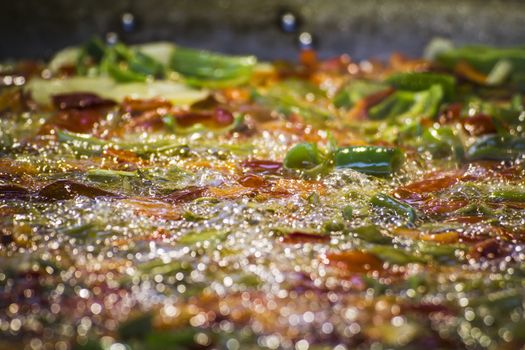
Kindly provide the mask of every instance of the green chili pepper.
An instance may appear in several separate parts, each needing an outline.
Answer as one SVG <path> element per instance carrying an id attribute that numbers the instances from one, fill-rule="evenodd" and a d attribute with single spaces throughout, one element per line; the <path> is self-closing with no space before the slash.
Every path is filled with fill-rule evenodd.
<path id="1" fill-rule="evenodd" d="M 462 142 L 450 127 L 441 127 L 437 128 L 429 128 L 424 130 L 421 137 L 423 143 L 422 147 L 430 151 L 435 156 L 443 156 L 452 154 L 458 159 L 463 159 L 464 155 L 464 150 Z"/>
<path id="2" fill-rule="evenodd" d="M 371 175 L 383 176 L 392 174 L 401 167 L 404 158 L 402 153 L 399 149 L 377 146 L 355 146 L 351 147 L 339 148 L 335 154 L 335 165 L 339 168 L 350 168 L 363 173 Z"/>
<path id="3" fill-rule="evenodd" d="M 509 136 L 488 135 L 479 138 L 467 151 L 466 156 L 468 161 L 483 160 L 497 160 L 501 161 L 506 160 L 512 160 L 525 153 L 525 138 Z"/>
<path id="4" fill-rule="evenodd" d="M 491 191 L 489 197 L 491 200 L 504 201 L 525 202 L 525 190 L 509 186 L 505 186 Z"/>
<path id="5" fill-rule="evenodd" d="M 411 222 L 415 221 L 417 217 L 415 210 L 409 205 L 385 194 L 380 193 L 371 198 L 371 204 L 377 207 L 385 208 L 393 210 L 396 214 L 404 217 Z"/>
<path id="6" fill-rule="evenodd" d="M 338 108 L 351 108 L 355 103 L 364 98 L 375 93 L 388 89 L 388 85 L 379 82 L 363 80 L 353 80 L 339 91 L 334 98 L 333 103 Z"/>
<path id="7" fill-rule="evenodd" d="M 253 69 L 257 61 L 255 57 L 251 56 L 231 56 L 185 48 L 177 47 L 174 51 L 170 63 L 170 67 L 187 78 L 187 82 L 194 85 L 215 87 L 239 85 L 247 81 L 250 77 Z"/>
<path id="8" fill-rule="evenodd" d="M 318 149 L 316 145 L 312 143 L 299 143 L 293 147 L 288 151 L 286 155 L 283 163 L 286 168 L 293 169 L 310 169 L 316 166 L 321 164 L 322 158 Z"/>
<path id="9" fill-rule="evenodd" d="M 437 55 L 437 61 L 447 67 L 452 68 L 461 61 L 466 61 L 476 69 L 485 74 L 489 74 L 494 67 L 499 61 L 504 60 L 508 61 L 512 66 L 513 72 L 525 72 L 525 48 L 497 48 L 478 45 L 474 46 L 466 46 L 442 52 Z"/>
<path id="10" fill-rule="evenodd" d="M 164 69 L 162 65 L 154 59 L 147 55 L 140 52 L 136 52 L 128 61 L 128 66 L 131 71 L 141 74 L 151 76 L 158 76 L 162 74 Z"/>
<path id="11" fill-rule="evenodd" d="M 454 97 L 456 82 L 455 78 L 453 76 L 446 74 L 422 72 L 412 72 L 410 73 L 399 73 L 391 75 L 386 81 L 399 90 L 416 91 L 428 90 L 434 85 L 439 85 L 442 87 L 444 94 L 444 99 L 450 101 Z"/>
<path id="12" fill-rule="evenodd" d="M 122 43 L 118 43 L 113 46 L 107 46 L 99 39 L 94 39 L 87 43 L 79 55 L 77 66 L 78 74 L 87 74 L 89 66 L 94 63 L 98 65 L 95 70 L 102 73 L 107 73 L 118 82 L 142 82 L 146 80 L 148 76 L 160 76 L 164 71 L 163 65 L 150 56 L 135 50 L 132 50 Z"/>
<path id="13" fill-rule="evenodd" d="M 114 79 L 118 82 L 144 82 L 147 80 L 147 76 L 142 74 L 137 73 L 131 70 L 127 67 L 116 64 L 109 64 L 107 68 L 108 72 L 111 76 Z"/>
<path id="14" fill-rule="evenodd" d="M 103 58 L 106 53 L 106 46 L 100 38 L 93 38 L 84 45 L 80 51 L 77 60 L 76 64 L 76 68 L 77 74 L 81 75 L 85 75 L 88 71 L 89 65 L 93 63 L 98 64 Z"/>
<path id="15" fill-rule="evenodd" d="M 437 112 L 444 95 L 443 89 L 440 84 L 434 84 L 429 89 L 417 92 L 399 90 L 388 97 L 385 100 L 371 108 L 368 112 L 368 118 L 374 120 L 387 119 L 389 118 L 402 121 L 409 119 L 417 119 L 423 117 L 433 117 Z"/>
<path id="16" fill-rule="evenodd" d="M 327 102 L 325 93 L 311 83 L 292 79 L 292 80 L 275 84 L 271 88 L 259 91 L 254 91 L 252 99 L 258 103 L 270 107 L 287 116 L 294 114 L 300 115 L 310 124 L 315 125 L 319 125 L 328 120 L 333 119 L 333 114 L 328 108 L 324 107 L 323 102 Z M 314 101 L 306 99 L 306 96 L 314 97 Z"/>
<path id="17" fill-rule="evenodd" d="M 411 92 L 397 91 L 378 104 L 369 109 L 368 114 L 369 119 L 378 120 L 395 117 L 402 114 L 406 113 L 410 109 L 414 102 L 415 98 L 415 94 Z"/>

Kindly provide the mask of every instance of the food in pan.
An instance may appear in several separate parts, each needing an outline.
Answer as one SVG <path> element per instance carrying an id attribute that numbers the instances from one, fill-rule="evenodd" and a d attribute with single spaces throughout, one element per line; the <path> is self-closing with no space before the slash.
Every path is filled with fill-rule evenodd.
<path id="1" fill-rule="evenodd" d="M 525 344 L 525 108 L 525 48 L 457 47 L 443 40 L 433 41 L 419 60 L 394 53 L 388 62 L 354 60 L 348 55 L 322 60 L 311 50 L 302 50 L 298 62 L 261 62 L 252 56 L 231 56 L 160 43 L 132 46 L 93 39 L 81 47 L 64 49 L 48 63 L 18 62 L 2 65 L 0 99 L 0 349 L 339 349 L 517 349 Z"/>

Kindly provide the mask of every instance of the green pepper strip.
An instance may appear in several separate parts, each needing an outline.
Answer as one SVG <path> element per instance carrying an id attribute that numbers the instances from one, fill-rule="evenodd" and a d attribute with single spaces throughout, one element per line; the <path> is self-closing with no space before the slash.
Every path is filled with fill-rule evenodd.
<path id="1" fill-rule="evenodd" d="M 399 201 L 394 198 L 384 194 L 380 193 L 375 195 L 375 196 L 371 198 L 371 204 L 375 206 L 390 209 L 394 211 L 397 215 L 403 216 L 409 220 L 409 222 L 414 222 L 417 217 L 415 210 L 409 205 L 405 203 Z"/>
<path id="2" fill-rule="evenodd" d="M 491 192 L 489 196 L 490 200 L 504 201 L 525 202 L 525 190 L 515 189 L 510 187 L 508 188 L 503 188 L 497 189 Z"/>
<path id="3" fill-rule="evenodd" d="M 480 138 L 468 149 L 466 156 L 469 161 L 480 160 L 497 160 L 501 161 L 506 160 L 512 160 L 525 153 L 525 139 L 517 137 L 492 135 L 488 135 Z"/>
<path id="4" fill-rule="evenodd" d="M 170 68 L 183 75 L 188 83 L 192 85 L 216 87 L 235 86 L 243 83 L 249 80 L 253 68 L 257 62 L 255 57 L 251 56 L 231 56 L 179 47 L 175 49 L 170 61 Z"/>
<path id="5" fill-rule="evenodd" d="M 286 168 L 293 169 L 310 169 L 322 163 L 322 159 L 318 149 L 316 145 L 312 143 L 299 143 L 293 147 L 288 151 L 286 155 L 283 163 Z"/>
<path id="6" fill-rule="evenodd" d="M 350 168 L 363 173 L 371 175 L 377 175 L 382 176 L 389 175 L 399 169 L 403 162 L 403 155 L 400 149 L 377 146 L 357 146 L 353 147 L 339 148 L 335 154 L 335 165 L 339 168 Z"/>
<path id="7" fill-rule="evenodd" d="M 410 73 L 399 73 L 391 75 L 386 81 L 396 88 L 400 90 L 417 91 L 428 90 L 434 85 L 440 85 L 443 90 L 445 99 L 449 101 L 453 99 L 455 91 L 456 81 L 452 75 L 445 74 L 422 72 L 412 72 Z"/>

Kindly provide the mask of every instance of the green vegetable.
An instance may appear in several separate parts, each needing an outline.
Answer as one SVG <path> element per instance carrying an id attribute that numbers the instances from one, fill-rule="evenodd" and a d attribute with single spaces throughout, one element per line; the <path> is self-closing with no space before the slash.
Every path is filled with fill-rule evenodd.
<path id="1" fill-rule="evenodd" d="M 324 222 L 322 229 L 324 233 L 328 233 L 332 232 L 343 231 L 345 230 L 345 226 L 342 222 L 333 220 L 329 220 L 329 221 Z"/>
<path id="2" fill-rule="evenodd" d="M 332 112 L 325 106 L 329 104 L 329 100 L 326 98 L 325 93 L 314 85 L 308 82 L 292 79 L 275 84 L 268 89 L 261 89 L 253 92 L 253 99 L 260 104 L 275 109 L 279 112 L 287 116 L 296 114 L 301 116 L 309 123 L 313 125 L 322 125 L 326 121 L 333 119 Z"/>
<path id="3" fill-rule="evenodd" d="M 415 210 L 411 206 L 392 197 L 384 194 L 380 193 L 371 198 L 371 204 L 377 207 L 390 209 L 394 211 L 398 215 L 406 218 L 410 222 L 414 222 L 417 217 Z"/>
<path id="4" fill-rule="evenodd" d="M 153 314 L 147 313 L 139 316 L 135 318 L 130 319 L 122 323 L 119 328 L 118 331 L 120 338 L 125 340 L 134 339 L 143 339 L 151 332 L 152 328 L 152 324 Z"/>
<path id="5" fill-rule="evenodd" d="M 399 90 L 416 91 L 428 90 L 434 85 L 438 85 L 442 88 L 445 100 L 449 101 L 453 99 L 455 93 L 456 79 L 452 76 L 447 74 L 420 72 L 413 72 L 409 73 L 397 73 L 390 76 L 386 81 Z"/>
<path id="6" fill-rule="evenodd" d="M 250 79 L 252 71 L 257 61 L 254 56 L 230 56 L 204 51 L 178 47 L 173 52 L 170 62 L 170 68 L 183 75 L 188 83 L 192 85 L 214 87 L 222 87 L 239 85 L 245 83 Z"/>
<path id="7" fill-rule="evenodd" d="M 127 67 L 123 67 L 117 64 L 110 64 L 107 69 L 109 74 L 115 81 L 120 82 L 144 82 L 147 80 L 147 76 L 142 74 L 137 73 L 133 71 Z"/>
<path id="8" fill-rule="evenodd" d="M 417 92 L 400 90 L 395 92 L 380 103 L 372 107 L 368 112 L 368 117 L 373 120 L 392 119 L 403 123 L 409 120 L 416 120 L 422 117 L 433 117 L 437 112 L 444 95 L 443 89 L 440 84 L 434 84 L 429 89 Z"/>
<path id="9" fill-rule="evenodd" d="M 421 139 L 423 148 L 428 150 L 435 156 L 444 156 L 452 154 L 458 159 L 463 159 L 464 155 L 464 148 L 462 143 L 458 136 L 454 132 L 452 128 L 443 126 L 438 128 L 428 128 L 423 131 Z"/>
<path id="10" fill-rule="evenodd" d="M 457 261 L 456 252 L 466 250 L 465 246 L 456 244 L 452 245 L 444 244 L 437 244 L 426 242 L 417 242 L 417 249 L 421 254 L 432 257 L 435 260 L 442 264 L 456 263 Z"/>
<path id="11" fill-rule="evenodd" d="M 286 168 L 291 169 L 310 169 L 316 166 L 321 164 L 322 158 L 316 144 L 312 143 L 299 143 L 291 148 L 286 155 L 283 163 Z"/>
<path id="12" fill-rule="evenodd" d="M 344 219 L 349 220 L 351 220 L 353 215 L 353 209 L 350 205 L 346 205 L 348 206 L 343 207 L 342 211 L 342 215 Z"/>
<path id="13" fill-rule="evenodd" d="M 209 127 L 201 123 L 196 123 L 190 126 L 182 126 L 178 123 L 176 118 L 171 114 L 167 114 L 162 117 L 162 121 L 164 125 L 169 131 L 179 135 L 186 135 L 195 133 L 200 132 L 206 132 L 210 131 L 216 134 L 223 134 L 235 129 L 242 125 L 244 118 L 244 114 L 236 114 L 232 123 L 223 127 Z"/>
<path id="14" fill-rule="evenodd" d="M 489 74 L 499 62 L 504 60 L 508 62 L 512 65 L 512 71 L 521 73 L 525 72 L 525 48 L 521 47 L 511 48 L 497 48 L 479 45 L 474 45 L 453 49 L 439 53 L 436 58 L 437 61 L 447 67 L 452 68 L 461 61 L 466 61 L 477 70 L 485 74 Z"/>
<path id="15" fill-rule="evenodd" d="M 525 202 L 525 189 L 509 186 L 505 186 L 493 190 L 490 192 L 489 197 L 491 200 L 504 201 Z"/>
<path id="16" fill-rule="evenodd" d="M 186 328 L 178 329 L 171 331 L 153 331 L 148 334 L 145 340 L 145 345 L 144 349 L 153 350 L 163 350 L 167 349 L 174 350 L 183 350 L 195 348 L 198 348 L 195 343 L 195 337 L 199 330 L 198 328 Z"/>
<path id="17" fill-rule="evenodd" d="M 404 250 L 390 246 L 382 245 L 380 246 L 375 246 L 369 249 L 369 252 L 375 255 L 382 260 L 388 262 L 392 264 L 401 265 L 405 265 L 409 263 L 420 263 L 425 262 L 425 260 L 410 253 Z"/>
<path id="18" fill-rule="evenodd" d="M 403 154 L 398 148 L 390 148 L 378 146 L 356 146 L 354 147 L 347 147 L 338 149 L 335 154 L 335 165 L 339 168 L 350 168 L 369 175 L 383 176 L 390 175 L 400 168 L 403 162 Z"/>
<path id="19" fill-rule="evenodd" d="M 497 160 L 501 161 L 506 160 L 512 160 L 524 154 L 525 152 L 525 138 L 510 136 L 486 135 L 477 139 L 475 143 L 467 149 L 466 157 L 468 161 L 485 160 Z"/>
<path id="20" fill-rule="evenodd" d="M 333 102 L 337 108 L 351 108 L 355 103 L 364 98 L 378 92 L 388 89 L 388 85 L 383 83 L 379 82 L 364 80 L 353 80 L 340 90 L 336 95 Z"/>
<path id="21" fill-rule="evenodd" d="M 133 177 L 137 176 L 137 172 L 122 171 L 106 169 L 91 169 L 86 172 L 87 177 L 91 178 L 92 179 L 103 181 L 109 181 L 116 178 L 127 177 Z"/>
<path id="22" fill-rule="evenodd" d="M 379 229 L 374 225 L 370 225 L 368 226 L 363 226 L 355 228 L 351 231 L 357 235 L 361 239 L 365 241 L 370 243 L 381 244 L 389 244 L 392 240 L 388 237 L 383 235 Z"/>
<path id="23" fill-rule="evenodd" d="M 119 82 L 144 82 L 149 76 L 161 76 L 165 73 L 163 65 L 150 56 L 135 49 L 132 49 L 122 43 L 118 43 L 112 46 L 105 45 L 100 39 L 96 38 L 89 42 L 83 47 L 78 55 L 77 66 L 77 72 L 81 75 L 85 75 L 94 70 L 98 73 L 107 73 L 114 79 Z"/>
<path id="24" fill-rule="evenodd" d="M 185 235 L 181 237 L 178 241 L 180 243 L 189 245 L 194 244 L 201 242 L 208 241 L 220 241 L 224 239 L 228 236 L 229 232 L 224 231 L 220 231 L 209 229 L 210 230 L 205 230 L 192 232 Z"/>
<path id="25" fill-rule="evenodd" d="M 163 68 L 161 64 L 145 54 L 132 50 L 120 43 L 119 43 L 114 46 L 106 48 L 106 53 L 100 64 L 102 71 L 106 71 L 118 82 L 145 82 L 149 76 L 160 76 L 163 72 Z"/>

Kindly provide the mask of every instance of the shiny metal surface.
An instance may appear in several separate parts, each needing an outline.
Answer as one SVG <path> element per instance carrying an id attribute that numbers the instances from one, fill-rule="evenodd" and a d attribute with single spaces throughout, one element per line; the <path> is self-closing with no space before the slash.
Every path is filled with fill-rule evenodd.
<path id="1" fill-rule="evenodd" d="M 525 27 L 523 23 L 525 1 L 477 0 L 450 1 L 446 0 L 350 0 L 346 1 L 296 0 L 247 1 L 243 0 L 154 0 L 143 1 L 107 0 L 19 0 L 3 2 L 0 14 L 0 58 L 45 57 L 64 46 L 77 44 L 94 35 L 104 35 L 108 32 L 118 33 L 125 41 L 142 42 L 156 40 L 170 40 L 185 45 L 235 53 L 254 53 L 263 58 L 295 58 L 300 33 L 310 33 L 323 57 L 345 52 L 359 58 L 373 56 L 384 57 L 395 49 L 413 55 L 419 55 L 422 48 L 432 37 L 439 36 L 450 38 L 460 43 L 486 43 L 498 45 L 515 45 L 525 43 Z M 283 25 L 283 16 L 290 13 L 296 22 Z"/>

